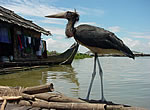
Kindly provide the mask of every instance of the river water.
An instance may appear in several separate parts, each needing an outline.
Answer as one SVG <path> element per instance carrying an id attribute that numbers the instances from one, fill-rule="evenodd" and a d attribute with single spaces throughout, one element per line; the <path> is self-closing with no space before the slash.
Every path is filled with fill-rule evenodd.
<path id="1" fill-rule="evenodd" d="M 116 103 L 126 104 L 134 106 L 142 107 L 150 109 L 150 57 L 138 57 L 134 60 L 124 57 L 101 57 L 100 60 L 101 64 L 104 74 L 104 90 L 105 98 L 109 101 Z M 0 75 L 0 85 L 17 86 L 32 86 L 53 82 L 54 86 L 56 92 L 60 92 L 68 96 L 75 97 L 85 98 L 86 96 L 89 85 L 90 82 L 93 69 L 93 58 L 85 58 L 87 59 L 78 60 L 74 60 L 71 66 L 60 65 L 49 67 L 49 68 L 26 71 L 14 73 L 15 74 Z M 97 74 L 96 75 L 93 85 L 90 97 L 90 99 L 95 99 L 99 100 L 101 97 L 100 83 L 100 79 L 99 74 Z M 98 69 L 97 72 L 98 73 Z"/>

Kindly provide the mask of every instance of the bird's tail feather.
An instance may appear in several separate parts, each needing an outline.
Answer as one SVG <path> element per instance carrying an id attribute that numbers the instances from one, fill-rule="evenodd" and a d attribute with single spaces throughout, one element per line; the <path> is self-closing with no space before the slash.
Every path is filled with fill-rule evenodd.
<path id="1" fill-rule="evenodd" d="M 135 58 L 135 57 L 132 51 L 125 45 L 122 47 L 124 47 L 122 52 L 127 56 L 130 58 L 136 59 Z"/>
<path id="2" fill-rule="evenodd" d="M 118 44 L 116 45 L 115 45 L 117 49 L 121 51 L 123 53 L 130 58 L 136 59 L 135 58 L 135 57 L 133 53 L 123 42 L 123 41 L 118 38 L 117 38 L 115 34 L 111 33 L 110 35 L 110 39 L 113 43 L 114 44 Z"/>

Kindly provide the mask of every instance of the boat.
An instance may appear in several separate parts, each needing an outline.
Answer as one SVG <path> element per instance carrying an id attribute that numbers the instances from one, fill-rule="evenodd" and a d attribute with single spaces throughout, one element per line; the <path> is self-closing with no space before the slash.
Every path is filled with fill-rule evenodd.
<path id="1" fill-rule="evenodd" d="M 46 41 L 41 39 L 41 36 L 42 34 L 47 35 L 51 35 L 51 32 L 44 29 L 33 22 L 22 17 L 15 13 L 15 12 L 0 6 L 0 53 L 0 68 L 15 67 L 21 67 L 26 66 L 26 67 L 46 65 L 59 64 L 71 64 L 78 49 L 78 47 L 79 45 L 75 43 L 67 50 L 63 53 L 59 55 L 49 56 L 47 56 L 47 52 Z"/>
<path id="2" fill-rule="evenodd" d="M 34 60 L 26 60 L 20 61 L 4 62 L 0 62 L 0 68 L 15 67 L 29 66 L 33 66 L 46 65 L 57 65 L 55 64 L 59 65 L 57 64 L 64 65 L 70 65 L 72 62 L 76 53 L 77 53 L 79 45 L 78 43 L 74 43 L 71 47 L 61 54 L 57 55 L 49 56 L 47 56 L 47 58 L 40 59 Z"/>
<path id="3" fill-rule="evenodd" d="M 74 43 L 70 48 L 61 54 L 59 55 L 48 56 L 48 58 L 46 60 L 53 62 L 54 64 L 58 64 L 65 65 L 63 64 L 67 65 L 65 64 L 70 65 L 71 64 L 74 58 L 74 57 L 78 50 L 79 44 L 78 43 Z"/>

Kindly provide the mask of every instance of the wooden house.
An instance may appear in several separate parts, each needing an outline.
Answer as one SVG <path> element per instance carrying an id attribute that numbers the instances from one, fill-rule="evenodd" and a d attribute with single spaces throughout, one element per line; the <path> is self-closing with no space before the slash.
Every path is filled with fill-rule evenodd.
<path id="1" fill-rule="evenodd" d="M 27 20 L 16 14 L 12 11 L 1 6 L 0 7 L 0 61 L 14 61 L 31 60 L 35 60 L 39 58 L 37 57 L 47 57 L 46 46 L 46 42 L 42 40 L 41 39 L 41 35 L 42 33 L 46 35 L 50 35 L 52 34 L 48 31 L 37 25 L 31 21 L 29 20 Z"/>

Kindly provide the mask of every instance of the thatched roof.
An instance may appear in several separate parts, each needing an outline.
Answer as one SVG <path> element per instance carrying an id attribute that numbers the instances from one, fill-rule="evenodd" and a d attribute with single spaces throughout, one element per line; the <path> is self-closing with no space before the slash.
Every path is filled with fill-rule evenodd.
<path id="1" fill-rule="evenodd" d="M 0 7 L 0 20 L 3 21 L 7 22 L 11 24 L 15 24 L 19 26 L 21 26 L 28 29 L 31 29 L 44 34 L 47 35 L 51 35 L 50 31 L 47 31 L 41 27 L 32 22 L 32 21 L 24 19 L 24 18 L 16 14 L 12 11 L 1 6 Z"/>

